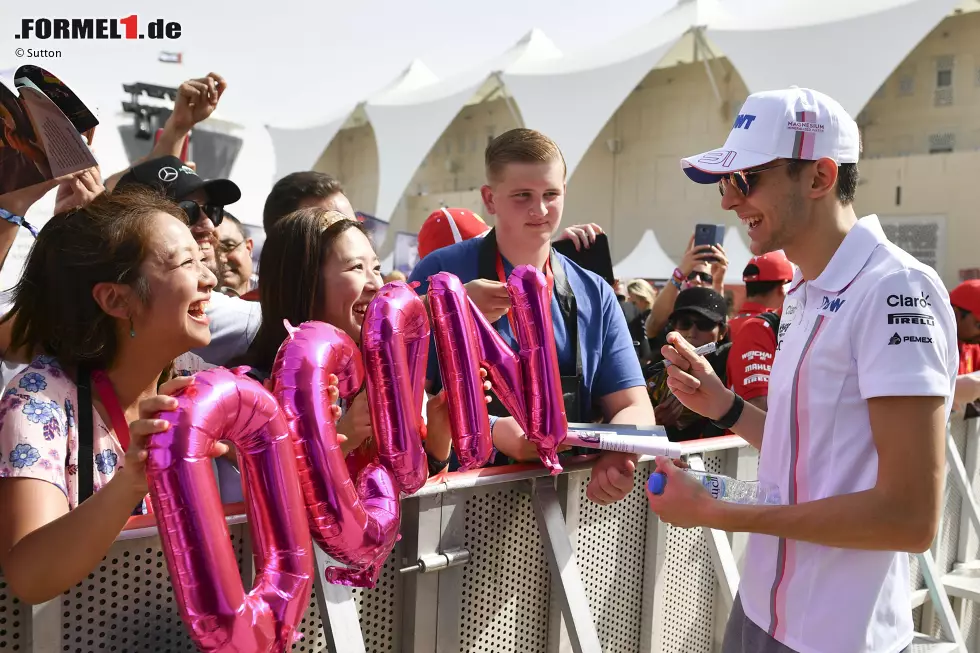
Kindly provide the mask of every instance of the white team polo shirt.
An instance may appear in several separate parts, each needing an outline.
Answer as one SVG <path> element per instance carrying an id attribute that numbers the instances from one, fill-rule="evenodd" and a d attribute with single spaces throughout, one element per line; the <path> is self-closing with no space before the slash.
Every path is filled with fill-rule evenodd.
<path id="1" fill-rule="evenodd" d="M 885 396 L 945 396 L 948 419 L 958 363 L 956 328 L 948 294 L 936 272 L 888 241 L 875 215 L 858 220 L 821 275 L 813 281 L 804 282 L 798 270 L 784 304 L 771 374 L 759 479 L 778 484 L 783 503 L 797 504 L 873 488 L 877 475 L 877 455 L 871 432 L 867 399 Z M 778 641 L 801 653 L 895 653 L 909 645 L 913 636 L 908 553 L 840 549 L 765 535 L 751 534 L 739 591 L 746 616 Z"/>

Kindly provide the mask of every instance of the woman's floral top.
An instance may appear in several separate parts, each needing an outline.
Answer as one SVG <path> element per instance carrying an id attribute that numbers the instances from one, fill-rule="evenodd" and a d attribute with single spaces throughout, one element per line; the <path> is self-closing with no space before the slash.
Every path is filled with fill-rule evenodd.
<path id="1" fill-rule="evenodd" d="M 66 494 L 70 509 L 74 509 L 78 503 L 77 468 L 78 433 L 76 419 L 77 387 L 52 357 L 40 356 L 8 384 L 0 401 L 0 477 L 32 478 L 49 482 Z M 100 489 L 123 467 L 125 451 L 93 407 L 94 433 L 94 492 Z M 132 513 L 145 515 L 147 498 Z"/>

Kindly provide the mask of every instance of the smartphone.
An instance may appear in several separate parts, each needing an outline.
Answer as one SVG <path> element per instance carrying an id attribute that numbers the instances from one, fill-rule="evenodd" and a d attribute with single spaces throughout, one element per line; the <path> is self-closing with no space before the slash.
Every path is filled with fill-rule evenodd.
<path id="1" fill-rule="evenodd" d="M 723 244 L 726 226 L 722 224 L 706 224 L 700 223 L 696 225 L 694 236 L 694 247 L 706 245 L 713 245 L 719 247 Z M 717 260 L 714 256 L 704 260 L 713 262 Z"/>
<path id="2" fill-rule="evenodd" d="M 190 133 L 185 136 L 182 148 L 180 158 L 185 164 L 188 159 L 188 154 L 190 138 Z M 155 135 L 154 144 L 158 142 L 162 134 L 164 128 L 158 128 Z"/>
<path id="3" fill-rule="evenodd" d="M 611 285 L 615 283 L 615 278 L 607 234 L 598 234 L 595 241 L 590 247 L 576 250 L 574 242 L 570 240 L 560 240 L 553 243 L 553 249 L 571 260 L 581 267 L 598 275 L 607 281 Z"/>

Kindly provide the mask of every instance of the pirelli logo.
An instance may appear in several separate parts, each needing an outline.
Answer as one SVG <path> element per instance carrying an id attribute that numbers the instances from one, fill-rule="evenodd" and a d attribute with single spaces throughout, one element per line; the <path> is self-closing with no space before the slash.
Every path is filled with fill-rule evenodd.
<path id="1" fill-rule="evenodd" d="M 935 317 L 929 314 L 909 313 L 896 313 L 887 315 L 888 325 L 912 325 L 935 326 Z"/>

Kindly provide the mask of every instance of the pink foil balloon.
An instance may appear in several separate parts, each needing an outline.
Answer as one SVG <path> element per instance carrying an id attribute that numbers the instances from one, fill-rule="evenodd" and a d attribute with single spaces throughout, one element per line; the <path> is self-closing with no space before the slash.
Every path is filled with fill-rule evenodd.
<path id="1" fill-rule="evenodd" d="M 292 645 L 298 626 L 308 606 L 313 574 L 312 548 L 299 486 L 293 445 L 285 420 L 274 397 L 259 383 L 243 375 L 243 371 L 217 368 L 197 373 L 192 385 L 176 394 L 179 408 L 158 414 L 158 418 L 170 421 L 171 429 L 148 439 L 147 471 L 150 494 L 177 603 L 192 639 L 202 652 L 283 652 Z M 237 446 L 243 481 L 247 487 L 246 504 L 257 572 L 253 589 L 246 595 L 215 482 L 209 453 L 218 439 L 231 440 Z"/>
<path id="2" fill-rule="evenodd" d="M 567 425 L 552 316 L 551 289 L 545 275 L 532 266 L 522 265 L 514 269 L 508 280 L 508 291 L 512 301 L 512 317 L 517 331 L 515 335 L 520 347 L 518 355 L 524 383 L 525 413 L 526 423 L 522 423 L 527 438 L 536 445 L 542 462 L 554 475 L 561 472 L 557 449 L 567 435 Z"/>
<path id="3" fill-rule="evenodd" d="M 318 546 L 348 568 L 328 567 L 325 578 L 331 583 L 361 587 L 374 587 L 381 568 L 397 539 L 400 520 L 399 495 L 392 474 L 378 463 L 370 463 L 360 470 L 354 482 L 339 443 L 327 393 L 327 377 L 336 374 L 341 397 L 350 398 L 360 390 L 364 376 L 360 353 L 352 339 L 334 326 L 321 322 L 306 322 L 295 328 L 287 323 L 288 336 L 278 352 L 273 371 L 274 393 L 281 406 L 294 438 L 299 482 L 305 502 L 309 528 Z"/>
<path id="4" fill-rule="evenodd" d="M 409 285 L 403 282 L 391 282 L 380 290 L 367 309 L 362 328 L 361 344 L 366 375 L 371 418 L 381 463 L 392 472 L 399 490 L 411 495 L 423 486 L 428 477 L 428 465 L 422 442 L 423 422 L 421 413 L 430 331 L 427 313 L 423 302 Z"/>
<path id="5" fill-rule="evenodd" d="M 532 265 L 516 267 L 508 280 L 508 290 L 512 303 L 511 314 L 516 330 L 515 336 L 520 348 L 516 355 L 471 300 L 467 300 L 475 329 L 471 337 L 478 343 L 480 364 L 486 368 L 495 394 L 524 430 L 528 440 L 535 444 L 542 462 L 554 475 L 561 472 L 557 449 L 568 433 L 551 310 L 551 293 L 546 277 Z M 442 292 L 454 293 L 460 303 L 465 292 L 455 276 L 441 271 L 430 278 L 430 290 L 434 285 Z M 475 387 L 482 388 L 482 381 L 476 379 Z M 440 366 L 443 360 L 440 351 Z"/>
<path id="6" fill-rule="evenodd" d="M 456 276 L 442 272 L 430 277 L 428 297 L 442 384 L 447 397 L 449 420 L 454 447 L 463 471 L 484 466 L 490 458 L 493 448 L 480 365 L 480 347 L 476 325 L 465 288 Z"/>

